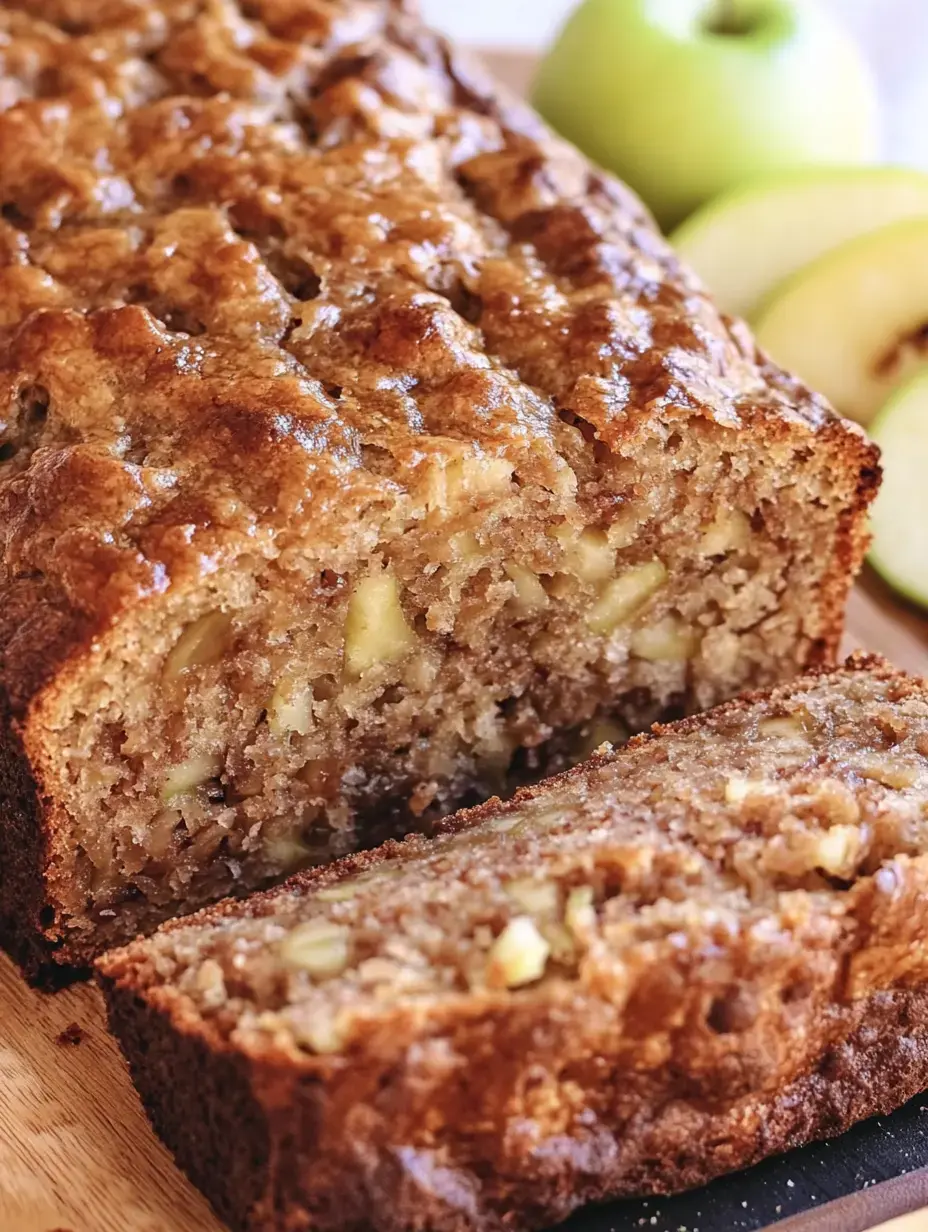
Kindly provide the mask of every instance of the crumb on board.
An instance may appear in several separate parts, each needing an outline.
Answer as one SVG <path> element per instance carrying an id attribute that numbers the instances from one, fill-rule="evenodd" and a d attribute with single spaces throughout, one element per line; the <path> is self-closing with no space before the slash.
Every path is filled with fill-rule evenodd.
<path id="1" fill-rule="evenodd" d="M 55 1042 L 60 1046 L 76 1046 L 82 1043 L 86 1037 L 86 1033 L 82 1027 L 74 1021 L 58 1034 Z M 67 1232 L 66 1228 L 61 1230 L 54 1230 L 54 1232 Z"/>

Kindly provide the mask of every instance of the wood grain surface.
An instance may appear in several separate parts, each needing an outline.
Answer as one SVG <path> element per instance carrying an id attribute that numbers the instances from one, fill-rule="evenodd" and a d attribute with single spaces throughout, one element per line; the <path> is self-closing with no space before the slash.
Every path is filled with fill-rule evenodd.
<path id="1" fill-rule="evenodd" d="M 130 1084 L 117 1048 L 106 1032 L 100 995 L 93 985 L 81 985 L 50 998 L 28 988 L 5 957 L 0 957 L 0 1231 L 14 1232 L 221 1232 L 222 1227 L 198 1193 L 187 1183 L 149 1129 Z"/>
<path id="2" fill-rule="evenodd" d="M 222 1232 L 222 1226 L 156 1140 L 141 1111 L 117 1049 L 106 1033 L 99 994 L 92 985 L 78 986 L 50 998 L 29 990 L 6 959 L 0 956 L 0 1232 Z M 905 670 L 928 674 L 928 619 L 898 604 L 876 578 L 867 576 L 854 593 L 850 609 L 848 646 L 881 652 Z M 527 81 L 531 65 L 523 55 L 493 57 L 497 69 L 518 89 Z M 887 1224 L 884 1232 L 928 1232 L 928 1213 L 917 1213 Z M 874 1222 L 900 1210 L 898 1199 L 881 1204 L 879 1186 L 868 1194 Z M 812 1230 L 812 1223 L 793 1224 Z"/>

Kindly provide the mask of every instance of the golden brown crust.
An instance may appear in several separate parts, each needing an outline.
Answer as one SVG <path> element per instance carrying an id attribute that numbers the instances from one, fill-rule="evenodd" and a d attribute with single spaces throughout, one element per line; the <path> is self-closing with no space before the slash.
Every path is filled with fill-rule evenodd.
<path id="1" fill-rule="evenodd" d="M 604 963 L 575 983 L 554 981 L 504 997 L 478 988 L 468 997 L 370 1008 L 340 1053 L 313 1056 L 277 1035 L 232 1028 L 219 1010 L 205 1014 L 174 973 L 171 960 L 189 961 L 214 925 L 271 918 L 315 893 L 426 847 L 422 839 L 352 858 L 333 868 L 301 875 L 282 889 L 212 909 L 103 959 L 99 964 L 113 1025 L 152 1119 L 185 1168 L 232 1226 L 254 1232 L 343 1228 L 358 1232 L 494 1232 L 555 1222 L 586 1201 L 687 1188 L 898 1106 L 928 1083 L 926 917 L 928 862 L 922 839 L 848 883 L 770 898 L 738 920 L 718 902 L 696 901 L 662 946 L 650 913 L 638 954 L 616 968 Z M 860 656 L 836 673 L 811 675 L 772 693 L 748 695 L 705 715 L 655 729 L 618 755 L 631 779 L 635 764 L 689 739 L 698 746 L 748 716 L 767 720 L 823 688 L 854 700 L 857 681 L 868 691 L 858 726 L 900 734 L 909 723 L 922 759 L 926 758 L 926 682 L 907 678 L 879 659 Z M 450 820 L 455 834 L 504 819 L 533 801 L 596 793 L 597 770 L 613 760 L 605 755 L 502 804 L 495 801 Z M 898 797 L 899 816 L 915 817 L 924 806 L 924 786 Z M 688 800 L 693 785 L 665 774 L 668 797 Z M 285 992 L 265 981 L 261 995 L 276 1006 Z M 744 809 L 745 839 L 764 813 Z M 872 817 L 888 816 L 895 806 L 885 795 Z M 493 857 L 505 878 L 506 852 Z M 845 726 L 847 711 L 838 703 L 833 712 Z"/>
<path id="2" fill-rule="evenodd" d="M 661 1091 L 626 1091 L 629 1102 L 640 1101 L 632 1133 L 619 1144 L 590 1135 L 588 1143 L 562 1145 L 547 1158 L 533 1150 L 530 1138 L 516 1143 L 506 1162 L 510 1176 L 498 1175 L 489 1160 L 476 1185 L 459 1183 L 453 1169 L 436 1167 L 403 1142 L 404 1123 L 395 1114 L 425 1075 L 384 1065 L 371 1084 L 355 1090 L 358 1102 L 339 1149 L 320 1168 L 313 1131 L 338 1107 L 317 1079 L 226 1054 L 139 998 L 132 988 L 105 980 L 110 1025 L 124 1047 L 131 1074 L 155 1129 L 173 1149 L 178 1162 L 231 1228 L 245 1232 L 289 1232 L 294 1228 L 332 1232 L 495 1232 L 553 1225 L 585 1203 L 686 1190 L 811 1141 L 837 1136 L 868 1116 L 888 1114 L 928 1086 L 928 995 L 921 989 L 896 989 L 831 1014 L 827 1025 L 834 1044 L 824 1042 L 815 1072 L 725 1107 L 708 1098 L 695 1100 L 685 1074 Z M 480 1043 L 480 1083 L 507 1082 L 505 1059 L 528 1046 L 528 1033 L 515 1024 L 497 1023 Z M 384 1123 L 386 1108 L 393 1130 L 377 1147 L 348 1137 Z M 472 1081 L 456 1086 L 444 1112 L 451 1116 L 468 1111 Z M 553 1048 L 535 1061 L 538 1082 L 559 1064 Z M 597 1082 L 629 1084 L 629 1075 L 599 1066 Z M 722 1089 L 731 1078 L 731 1068 L 721 1063 L 712 1076 Z M 310 1175 L 319 1180 L 310 1197 L 300 1181 Z"/>
<path id="3" fill-rule="evenodd" d="M 0 102 L 0 397 L 7 408 L 0 430 L 0 611 L 23 613 L 0 620 L 0 681 L 30 762 L 12 775 L 41 777 L 37 711 L 94 658 L 96 641 L 171 590 L 188 590 L 247 556 L 271 559 L 311 538 L 322 547 L 409 488 L 423 467 L 461 447 L 512 457 L 523 477 L 547 483 L 562 465 L 563 436 L 578 422 L 607 449 L 670 426 L 706 422 L 731 430 L 736 447 L 759 454 L 778 445 L 815 451 L 823 484 L 847 496 L 829 567 L 808 602 L 814 637 L 805 665 L 831 662 L 837 650 L 847 589 L 866 545 L 862 516 L 879 476 L 874 448 L 820 400 L 757 354 L 744 326 L 724 320 L 655 230 L 635 197 L 552 136 L 529 109 L 500 95 L 481 71 L 418 24 L 409 5 L 371 0 L 262 0 L 198 5 L 189 0 L 23 0 L 0 15 L 6 35 Z M 0 880 L 1 916 L 22 932 L 40 872 Z M 38 785 L 16 827 L 42 826 L 38 850 L 58 823 Z M 15 739 L 2 756 L 22 757 Z"/>

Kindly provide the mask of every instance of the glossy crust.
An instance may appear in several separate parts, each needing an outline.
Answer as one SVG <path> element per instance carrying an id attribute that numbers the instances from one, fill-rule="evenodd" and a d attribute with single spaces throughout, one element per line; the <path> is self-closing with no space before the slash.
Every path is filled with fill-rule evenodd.
<path id="1" fill-rule="evenodd" d="M 310 532 L 322 546 L 409 487 L 424 464 L 467 445 L 507 452 L 538 478 L 555 473 L 564 417 L 584 421 L 607 447 L 648 435 L 654 424 L 706 420 L 738 434 L 752 454 L 788 444 L 816 451 L 823 483 L 849 494 L 827 572 L 809 603 L 817 633 L 807 665 L 834 660 L 847 590 L 865 547 L 863 514 L 878 481 L 877 455 L 861 433 L 757 352 L 744 326 L 724 320 L 654 229 L 635 197 L 554 138 L 528 109 L 500 94 L 475 67 L 419 25 L 409 4 L 372 0 L 262 0 L 201 5 L 189 0 L 22 0 L 2 12 L 4 74 L 0 88 L 0 399 L 6 407 L 0 463 L 0 679 L 7 736 L 0 750 L 6 816 L 0 830 L 0 925 L 6 944 L 35 975 L 58 941 L 44 912 L 57 872 L 45 860 L 63 805 L 45 787 L 43 718 L 110 631 L 171 590 L 189 590 L 246 554 L 276 556 Z"/>
<path id="2" fill-rule="evenodd" d="M 411 1007 L 378 1016 L 355 1033 L 345 1055 L 313 1057 L 271 1041 L 260 1047 L 241 1038 L 234 1046 L 156 971 L 151 943 L 140 942 L 104 958 L 99 966 L 112 1024 L 151 1119 L 184 1168 L 232 1227 L 253 1232 L 344 1229 L 354 1232 L 491 1232 L 553 1224 L 587 1201 L 685 1189 L 813 1139 L 835 1135 L 866 1116 L 888 1112 L 928 1085 L 928 967 L 924 940 L 928 918 L 928 856 L 899 856 L 848 889 L 833 910 L 826 895 L 796 908 L 787 928 L 771 919 L 741 931 L 720 931 L 710 912 L 700 914 L 683 948 L 693 957 L 683 981 L 668 981 L 660 963 L 635 967 L 620 1028 L 608 988 L 550 994 L 542 1009 L 530 997 L 456 1004 L 425 1022 Z M 895 702 L 925 698 L 925 682 L 908 679 L 878 660 L 859 658 L 834 675 L 835 690 L 864 671 L 880 678 Z M 193 923 L 263 913 L 285 889 L 202 913 Z M 713 720 L 790 699 L 790 687 L 737 700 L 711 713 Z M 704 718 L 693 718 L 638 739 L 638 747 L 667 731 L 699 740 Z M 465 829 L 511 807 L 493 802 L 451 820 Z M 393 857 L 393 850 L 346 860 L 347 875 Z M 523 794 L 523 801 L 589 773 L 582 767 Z M 736 994 L 752 987 L 763 991 L 750 1013 Z M 295 878 L 297 890 L 332 871 Z M 161 932 L 189 929 L 192 921 L 178 921 Z"/>

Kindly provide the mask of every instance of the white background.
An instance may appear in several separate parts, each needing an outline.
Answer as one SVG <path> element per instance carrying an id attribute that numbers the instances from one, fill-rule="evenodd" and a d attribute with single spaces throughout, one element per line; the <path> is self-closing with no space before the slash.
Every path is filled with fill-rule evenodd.
<path id="1" fill-rule="evenodd" d="M 886 157 L 894 161 L 904 161 L 928 167 L 928 0 L 824 0 L 831 7 L 842 14 L 858 36 L 876 68 L 881 84 L 886 114 Z M 420 0 L 429 21 L 459 39 L 477 44 L 529 48 L 542 46 L 553 37 L 558 26 L 572 6 L 572 0 Z"/>

